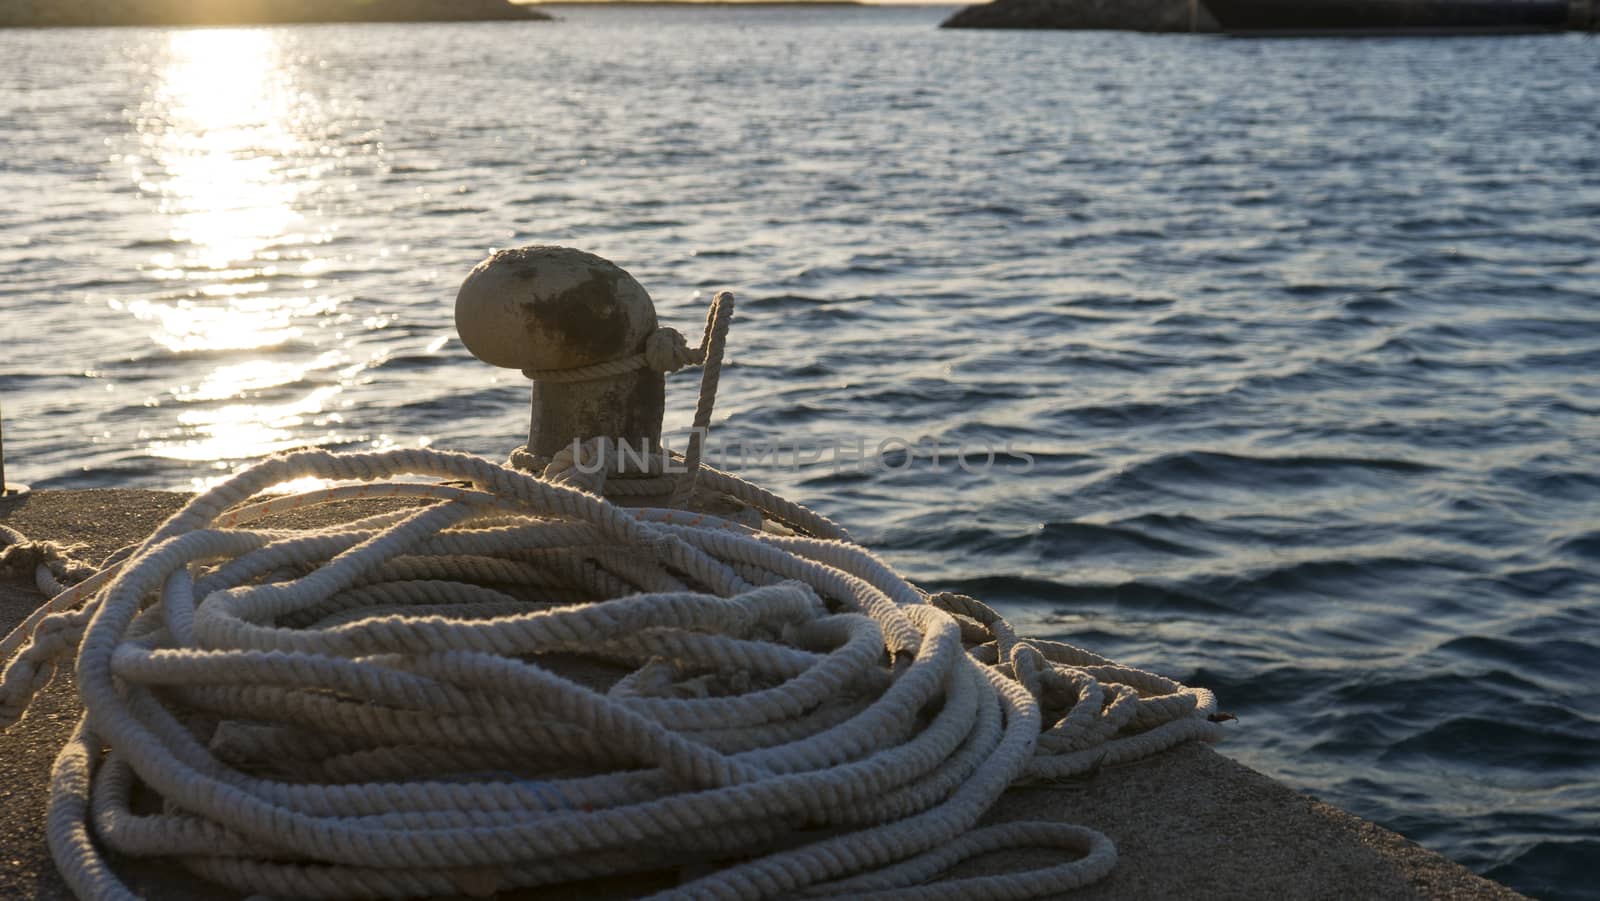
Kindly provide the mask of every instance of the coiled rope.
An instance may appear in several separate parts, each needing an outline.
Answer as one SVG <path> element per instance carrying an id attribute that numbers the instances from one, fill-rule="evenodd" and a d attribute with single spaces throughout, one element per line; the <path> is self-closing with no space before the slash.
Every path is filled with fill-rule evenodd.
<path id="1" fill-rule="evenodd" d="M 1116 864 L 1113 843 L 1093 829 L 1049 822 L 973 827 L 1013 782 L 1071 776 L 1217 734 L 1212 695 L 1060 643 L 1020 639 L 998 613 L 967 596 L 924 593 L 820 516 L 709 467 L 698 467 L 702 486 L 735 494 L 787 528 L 657 507 L 621 507 L 592 491 L 462 454 L 422 450 L 343 454 L 312 450 L 269 459 L 194 498 L 125 561 L 59 594 L 0 644 L 0 723 L 15 723 L 61 656 L 78 648 L 75 672 L 85 714 L 52 770 L 46 834 L 64 879 L 81 898 L 132 899 L 103 852 L 174 857 L 197 875 L 242 892 L 301 898 L 399 898 L 470 894 L 690 865 L 716 867 L 662 897 L 761 898 L 879 893 L 911 898 L 1030 898 L 1100 880 Z M 371 495 L 414 498 L 427 504 L 308 532 L 252 528 L 253 521 L 283 509 Z M 1017 845 L 1064 849 L 1071 858 L 1028 872 L 927 882 L 966 857 Z M 259 502 L 256 495 L 304 476 L 361 483 Z M 455 480 L 471 487 L 387 481 L 398 477 Z M 160 795 L 160 813 L 134 802 L 142 790 Z"/>

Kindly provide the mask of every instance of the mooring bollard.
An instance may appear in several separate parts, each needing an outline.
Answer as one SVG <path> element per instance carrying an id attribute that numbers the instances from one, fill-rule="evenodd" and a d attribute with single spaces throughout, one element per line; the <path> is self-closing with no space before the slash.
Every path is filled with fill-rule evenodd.
<path id="1" fill-rule="evenodd" d="M 475 268 L 460 287 L 455 306 L 455 326 L 465 346 L 476 357 L 495 366 L 520 370 L 534 380 L 527 452 L 547 459 L 574 442 L 601 436 L 624 440 L 635 448 L 656 448 L 660 440 L 664 403 L 664 376 L 657 370 L 636 367 L 614 374 L 600 374 L 578 380 L 563 380 L 561 374 L 639 355 L 658 324 L 654 306 L 646 290 L 625 271 L 603 258 L 568 247 L 532 246 L 497 252 Z"/>

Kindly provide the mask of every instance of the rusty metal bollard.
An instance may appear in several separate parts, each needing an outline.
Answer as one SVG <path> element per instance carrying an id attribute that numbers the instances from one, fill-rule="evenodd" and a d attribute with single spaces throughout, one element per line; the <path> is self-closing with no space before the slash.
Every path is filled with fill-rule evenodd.
<path id="1" fill-rule="evenodd" d="M 621 359 L 644 352 L 646 339 L 657 329 L 657 317 L 650 295 L 625 271 L 603 258 L 568 247 L 531 246 L 497 252 L 473 269 L 461 286 L 455 305 L 455 325 L 464 344 L 477 358 L 496 366 L 529 372 L 573 370 Z M 547 459 L 577 440 L 605 436 L 625 440 L 635 449 L 659 446 L 664 406 L 664 376 L 650 368 L 636 368 L 624 373 L 579 381 L 534 380 L 527 452 Z"/>

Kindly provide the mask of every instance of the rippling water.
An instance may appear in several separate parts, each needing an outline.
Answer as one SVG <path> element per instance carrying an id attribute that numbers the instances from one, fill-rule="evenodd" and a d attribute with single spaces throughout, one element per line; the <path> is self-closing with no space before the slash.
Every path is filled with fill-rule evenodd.
<path id="1" fill-rule="evenodd" d="M 451 302 L 462 275 L 492 248 L 529 243 L 573 244 L 617 260 L 651 289 L 668 320 L 691 329 L 712 289 L 728 286 L 743 298 L 715 429 L 728 440 L 926 439 L 947 445 L 1013 442 L 1036 462 L 969 473 L 947 455 L 896 459 L 898 472 L 755 464 L 746 473 L 833 515 L 924 583 L 993 600 L 1036 634 L 1060 636 L 1216 689 L 1241 721 L 1227 752 L 1524 890 L 1547 897 L 1597 898 L 1589 868 L 1600 855 L 1600 378 L 1600 55 L 1589 37 L 1277 42 L 1107 34 L 939 32 L 941 9 L 569 10 L 562 24 L 0 32 L 0 337 L 9 475 L 39 487 L 198 487 L 262 455 L 310 443 L 342 448 L 426 444 L 502 456 L 526 429 L 526 382 L 473 361 L 452 335 Z M 693 380 L 673 382 L 668 424 L 686 424 Z"/>

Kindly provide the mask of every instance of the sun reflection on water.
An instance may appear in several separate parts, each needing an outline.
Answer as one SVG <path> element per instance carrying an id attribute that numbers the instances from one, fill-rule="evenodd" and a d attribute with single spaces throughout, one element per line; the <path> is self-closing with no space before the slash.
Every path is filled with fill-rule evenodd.
<path id="1" fill-rule="evenodd" d="M 150 96 L 137 117 L 139 152 L 130 156 L 133 180 L 156 202 L 165 228 L 166 247 L 150 257 L 145 271 L 166 285 L 161 295 L 113 303 L 114 307 L 156 327 L 151 338 L 170 353 L 200 363 L 217 358 L 209 372 L 188 374 L 161 399 L 180 405 L 173 428 L 147 436 L 150 453 L 167 459 L 209 464 L 224 473 L 243 461 L 305 445 L 340 440 L 340 369 L 350 362 L 345 336 L 321 328 L 337 316 L 338 298 L 313 293 L 327 264 L 321 250 L 332 238 L 332 225 L 309 221 L 304 212 L 340 155 L 323 140 L 328 127 L 316 100 L 297 83 L 297 70 L 281 32 L 265 29 L 173 31 Z M 199 488 L 223 476 L 211 474 L 191 480 Z"/>
<path id="2" fill-rule="evenodd" d="M 325 415 L 327 407 L 340 390 L 337 386 L 324 386 L 299 399 L 281 404 L 232 404 L 218 408 L 199 408 L 183 412 L 178 418 L 179 422 L 206 437 L 178 442 L 152 442 L 152 450 L 163 457 L 196 462 L 239 459 L 241 449 L 248 448 L 250 456 L 280 452 L 303 446 L 305 442 L 297 438 L 295 429 L 305 425 L 326 425 L 343 420 L 336 412 Z"/>
<path id="3" fill-rule="evenodd" d="M 159 186 L 163 211 L 172 217 L 172 239 L 190 244 L 187 266 L 222 270 L 235 262 L 255 260 L 257 254 L 305 225 L 294 204 L 306 183 L 284 178 L 284 162 L 305 149 L 294 127 L 298 99 L 291 73 L 281 66 L 277 34 L 267 30 L 174 31 L 169 42 L 170 59 L 154 101 L 163 119 L 164 133 L 144 135 L 145 143 L 158 145 L 157 157 L 165 172 Z"/>

